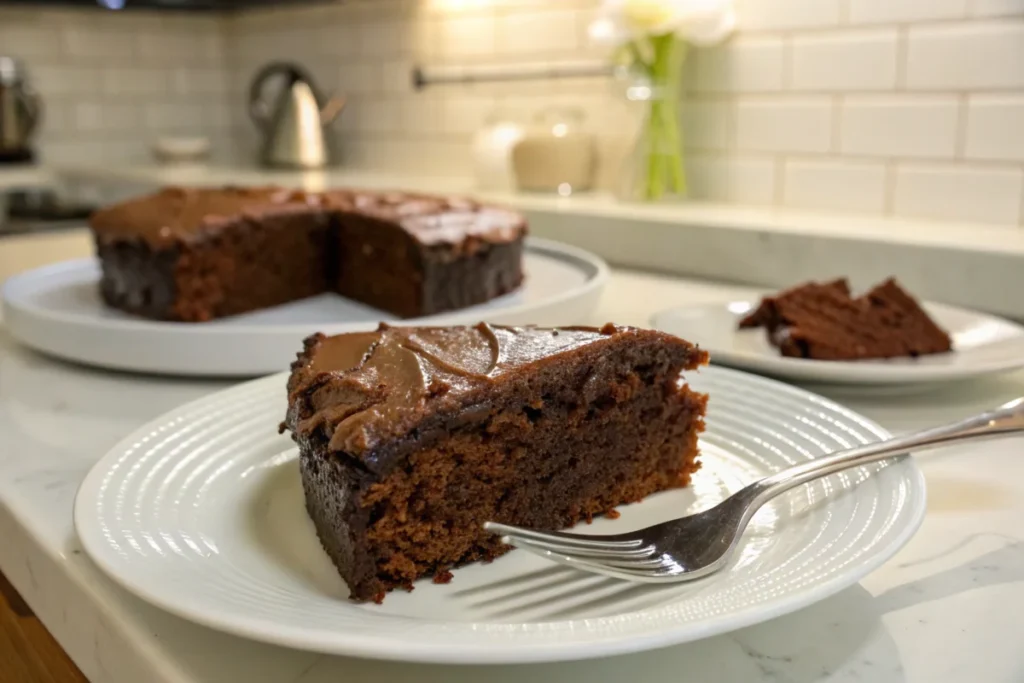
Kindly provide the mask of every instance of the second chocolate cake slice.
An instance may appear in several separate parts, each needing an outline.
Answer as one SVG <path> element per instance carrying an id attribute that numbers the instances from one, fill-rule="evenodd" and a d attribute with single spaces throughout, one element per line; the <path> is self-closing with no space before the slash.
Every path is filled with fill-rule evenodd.
<path id="1" fill-rule="evenodd" d="M 311 337 L 293 367 L 286 424 L 299 446 L 306 505 L 324 547 L 357 600 L 380 600 L 390 590 L 428 575 L 445 581 L 449 567 L 496 556 L 510 549 L 481 527 L 488 520 L 541 529 L 562 529 L 664 489 L 685 486 L 696 469 L 697 444 L 707 398 L 682 384 L 680 374 L 706 362 L 707 354 L 686 341 L 662 333 L 622 327 L 549 329 L 500 327 L 481 324 L 474 327 L 430 328 L 382 328 L 371 333 Z"/>
<path id="2" fill-rule="evenodd" d="M 845 279 L 822 283 L 807 283 L 763 299 L 760 305 L 738 323 L 741 328 L 764 327 L 771 343 L 780 349 L 781 355 L 822 360 L 854 360 L 921 356 L 948 352 L 953 348 L 950 336 L 935 323 L 917 301 L 891 277 L 859 297 L 853 297 Z"/>

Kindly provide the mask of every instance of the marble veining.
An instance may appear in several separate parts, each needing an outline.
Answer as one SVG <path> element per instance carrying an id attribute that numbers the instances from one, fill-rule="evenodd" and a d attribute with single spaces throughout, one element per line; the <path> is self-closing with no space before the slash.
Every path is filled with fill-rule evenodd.
<path id="1" fill-rule="evenodd" d="M 529 679 L 587 683 L 690 680 L 723 683 L 960 683 L 969 679 L 991 683 L 1020 683 L 1024 670 L 1018 606 L 1024 603 L 1024 542 L 1019 525 L 1024 516 L 1024 466 L 1019 439 L 949 449 L 920 457 L 923 471 L 943 492 L 918 534 L 899 555 L 852 588 L 797 613 L 727 635 L 659 651 L 586 662 L 510 667 L 457 667 L 410 665 L 329 657 L 253 643 L 181 621 L 118 590 L 79 550 L 70 520 L 74 491 L 86 470 L 125 433 L 177 405 L 224 386 L 216 382 L 196 382 L 104 373 L 49 360 L 20 348 L 0 331 L 0 539 L 0 567 L 87 675 L 97 683 L 199 683 L 229 681 L 256 683 L 370 683 L 511 683 Z M 964 386 L 897 398 L 831 395 L 896 431 L 959 417 L 1024 393 L 1024 373 Z M 737 296 L 739 289 L 618 272 L 595 318 L 571 322 L 638 324 L 667 301 L 721 301 Z M 1002 491 L 997 500 L 971 491 Z M 956 482 L 972 481 L 958 497 Z"/>

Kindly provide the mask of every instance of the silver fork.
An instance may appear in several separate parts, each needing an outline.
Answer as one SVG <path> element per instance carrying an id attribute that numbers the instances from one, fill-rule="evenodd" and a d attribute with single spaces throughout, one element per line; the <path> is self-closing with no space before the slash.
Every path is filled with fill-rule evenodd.
<path id="1" fill-rule="evenodd" d="M 793 488 L 824 476 L 915 450 L 931 448 L 959 441 L 1024 432 L 1024 398 L 1019 398 L 998 408 L 958 422 L 845 450 L 789 468 L 749 484 L 713 507 L 695 514 L 628 533 L 612 535 L 585 535 L 563 532 L 543 532 L 491 522 L 483 524 L 486 530 L 502 536 L 504 542 L 554 561 L 590 572 L 644 583 L 668 583 L 694 580 L 708 575 L 724 567 L 737 546 L 743 531 L 758 509 L 768 501 Z"/>

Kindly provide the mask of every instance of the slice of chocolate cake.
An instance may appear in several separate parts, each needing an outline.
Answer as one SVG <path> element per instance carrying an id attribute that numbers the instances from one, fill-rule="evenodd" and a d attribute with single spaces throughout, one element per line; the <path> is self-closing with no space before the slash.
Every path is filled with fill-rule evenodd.
<path id="1" fill-rule="evenodd" d="M 824 283 L 807 283 L 763 299 L 760 306 L 739 322 L 740 328 L 765 327 L 770 341 L 786 356 L 823 360 L 844 360 L 910 357 L 947 352 L 952 349 L 952 339 L 928 315 L 915 300 L 891 278 L 859 297 L 853 297 L 845 279 Z"/>
<path id="2" fill-rule="evenodd" d="M 662 490 L 687 485 L 697 466 L 697 443 L 707 399 L 681 383 L 680 373 L 707 362 L 707 354 L 686 341 L 658 332 L 623 327 L 544 329 L 479 325 L 472 327 L 430 328 L 381 327 L 375 332 L 310 338 L 292 368 L 286 425 L 300 449 L 300 465 L 308 512 L 324 547 L 357 601 L 382 600 L 386 592 L 427 576 L 447 581 L 449 567 L 495 557 L 511 549 L 481 527 L 488 520 L 540 529 L 561 529 Z"/>

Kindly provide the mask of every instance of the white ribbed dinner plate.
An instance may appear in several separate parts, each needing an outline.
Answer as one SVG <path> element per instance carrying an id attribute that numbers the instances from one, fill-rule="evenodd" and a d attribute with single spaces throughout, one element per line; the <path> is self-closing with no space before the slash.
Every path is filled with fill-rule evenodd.
<path id="1" fill-rule="evenodd" d="M 84 259 L 46 266 L 12 277 L 2 286 L 4 328 L 18 341 L 37 350 L 67 360 L 116 370 L 186 376 L 252 377 L 286 370 L 306 337 L 315 332 L 339 333 L 373 329 L 382 321 L 395 321 L 395 316 L 331 293 L 287 304 L 204 323 L 186 323 L 146 320 L 105 306 L 98 293 L 100 269 L 96 259 Z M 547 240 L 528 237 L 524 254 L 525 283 L 519 290 L 479 305 L 424 318 L 401 320 L 405 325 L 493 323 L 555 325 L 584 322 L 599 300 L 608 278 L 608 268 L 600 258 L 582 249 Z"/>
<path id="2" fill-rule="evenodd" d="M 420 581 L 412 593 L 391 592 L 382 605 L 350 603 L 344 585 L 320 547 L 304 509 L 295 447 L 276 430 L 285 410 L 285 376 L 277 375 L 234 387 L 172 411 L 124 440 L 96 465 L 83 482 L 75 504 L 75 523 L 84 550 L 110 577 L 136 595 L 183 618 L 244 637 L 314 651 L 385 659 L 457 663 L 510 663 L 578 659 L 638 651 L 707 637 L 783 615 L 838 592 L 880 566 L 913 535 L 925 511 L 925 485 L 912 459 L 905 458 L 833 476 L 786 494 L 758 512 L 731 567 L 701 582 L 664 586 L 638 585 L 581 573 L 516 550 L 492 563 L 458 568 L 447 586 Z M 600 519 L 583 529 L 597 533 L 630 530 L 707 507 L 754 478 L 833 450 L 879 439 L 886 433 L 872 422 L 828 400 L 796 388 L 735 371 L 711 367 L 689 375 L 690 384 L 711 394 L 706 432 L 702 437 L 703 465 L 689 489 L 658 494 L 641 503 L 620 508 L 619 520 Z"/>

